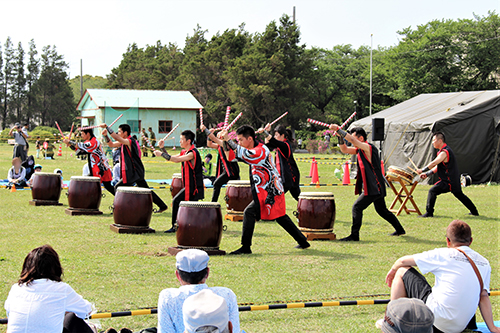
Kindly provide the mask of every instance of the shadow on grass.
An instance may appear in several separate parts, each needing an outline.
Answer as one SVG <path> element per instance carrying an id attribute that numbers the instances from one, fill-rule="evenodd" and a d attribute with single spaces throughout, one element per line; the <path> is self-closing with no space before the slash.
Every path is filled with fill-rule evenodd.
<path id="1" fill-rule="evenodd" d="M 447 244 L 443 241 L 435 241 L 419 238 L 418 238 L 411 236 L 406 235 L 401 237 L 404 240 L 411 243 L 423 244 L 427 244 L 444 247 Z"/>

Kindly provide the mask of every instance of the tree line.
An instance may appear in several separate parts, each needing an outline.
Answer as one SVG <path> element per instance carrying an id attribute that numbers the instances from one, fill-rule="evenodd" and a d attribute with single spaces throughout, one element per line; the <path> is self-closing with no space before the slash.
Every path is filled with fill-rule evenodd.
<path id="1" fill-rule="evenodd" d="M 359 118 L 369 114 L 370 48 L 366 46 L 355 48 L 351 45 L 337 45 L 329 49 L 308 47 L 300 42 L 300 27 L 284 14 L 278 21 L 269 23 L 263 33 L 249 33 L 242 24 L 238 29 L 230 29 L 206 39 L 207 31 L 198 26 L 187 39 L 183 49 L 172 43 L 149 45 L 141 47 L 134 43 L 127 48 L 120 63 L 107 78 L 109 88 L 132 89 L 189 90 L 204 105 L 208 122 L 215 124 L 223 119 L 226 107 L 231 106 L 236 114 L 243 110 L 244 121 L 259 126 L 275 118 L 284 112 L 290 111 L 284 121 L 296 129 L 308 127 L 305 122 L 307 117 L 330 121 L 340 122 L 356 110 Z M 400 42 L 394 47 L 379 47 L 373 50 L 373 113 L 420 94 L 476 90 L 498 89 L 500 80 L 500 18 L 495 12 L 489 12 L 487 16 L 455 20 L 435 20 L 413 28 L 409 27 L 399 31 Z"/>
<path id="2" fill-rule="evenodd" d="M 73 100 L 73 93 L 69 85 L 67 72 L 68 66 L 62 55 L 58 54 L 55 46 L 44 46 L 39 57 L 35 42 L 33 38 L 29 43 L 27 54 L 20 41 L 16 48 L 12 40 L 9 36 L 4 44 L 0 46 L 0 128 L 5 128 L 16 122 L 27 124 L 47 126 L 53 126 L 56 120 L 64 127 L 70 126 L 76 115 L 75 104 Z"/>
<path id="3" fill-rule="evenodd" d="M 140 47 L 135 43 L 130 44 L 117 67 L 113 68 L 107 78 L 84 76 L 84 88 L 99 87 L 129 89 L 189 90 L 205 108 L 207 123 L 215 124 L 223 120 L 227 105 L 233 109 L 232 118 L 242 110 L 244 122 L 259 126 L 288 111 L 289 115 L 282 121 L 296 129 L 316 128 L 304 122 L 309 117 L 330 122 L 342 122 L 356 109 L 359 118 L 368 115 L 370 94 L 370 48 L 366 46 L 355 48 L 351 45 L 335 45 L 331 49 L 308 47 L 301 42 L 300 28 L 289 16 L 283 15 L 279 20 L 270 22 L 263 32 L 251 33 L 245 30 L 244 23 L 235 29 L 228 29 L 209 38 L 206 31 L 198 25 L 187 39 L 183 48 L 173 43 L 148 45 Z M 472 19 L 436 20 L 411 28 L 405 28 L 398 32 L 400 39 L 397 45 L 390 47 L 379 47 L 373 50 L 373 87 L 372 110 L 376 112 L 423 93 L 433 93 L 498 89 L 500 84 L 500 18 L 494 11 L 485 16 L 476 16 Z M 75 108 L 79 95 L 79 77 L 68 81 L 67 64 L 54 46 L 44 46 L 39 58 L 34 40 L 30 41 L 27 55 L 20 42 L 15 48 L 10 36 L 0 50 L 0 128 L 16 122 L 53 126 L 55 119 L 66 129 L 77 116 Z"/>

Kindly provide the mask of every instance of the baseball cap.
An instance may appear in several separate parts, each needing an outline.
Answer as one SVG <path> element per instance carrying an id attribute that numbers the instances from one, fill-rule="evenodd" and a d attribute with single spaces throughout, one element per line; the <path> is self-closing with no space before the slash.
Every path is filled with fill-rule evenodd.
<path id="1" fill-rule="evenodd" d="M 180 270 L 189 273 L 202 271 L 203 269 L 207 268 L 208 264 L 209 258 L 208 254 L 204 251 L 196 249 L 189 249 L 179 252 L 176 256 L 176 266 L 177 270 Z"/>
<path id="2" fill-rule="evenodd" d="M 212 332 L 222 332 L 227 328 L 229 320 L 228 307 L 224 298 L 215 294 L 214 292 L 209 289 L 205 289 L 187 298 L 183 305 L 183 317 L 185 332 L 194 333 L 200 328 L 208 326 L 216 327 L 219 330 L 215 330 Z"/>
<path id="3" fill-rule="evenodd" d="M 41 170 L 42 168 L 43 167 L 39 164 L 36 164 L 34 167 L 34 169 L 40 168 Z"/>
<path id="4" fill-rule="evenodd" d="M 417 333 L 432 333 L 433 331 L 434 316 L 431 310 L 427 307 L 423 301 L 413 298 L 402 298 L 392 301 L 388 304 L 384 320 L 381 328 L 383 332 L 390 333 L 404 333 L 408 332 Z"/>

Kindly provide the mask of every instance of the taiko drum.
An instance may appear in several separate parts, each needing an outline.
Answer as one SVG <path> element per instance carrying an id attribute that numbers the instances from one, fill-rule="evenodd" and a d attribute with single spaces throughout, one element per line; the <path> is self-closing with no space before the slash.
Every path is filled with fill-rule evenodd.
<path id="1" fill-rule="evenodd" d="M 58 204 L 61 192 L 61 178 L 60 174 L 39 172 L 35 174 L 33 182 L 32 191 L 31 190 L 33 201 L 49 204 Z"/>
<path id="2" fill-rule="evenodd" d="M 170 189 L 172 197 L 175 197 L 179 191 L 183 189 L 184 187 L 182 180 L 182 174 L 180 173 L 174 173 L 172 176 L 172 180 Z"/>
<path id="3" fill-rule="evenodd" d="M 253 200 L 250 181 L 242 180 L 234 180 L 227 183 L 225 199 L 226 202 L 227 214 L 239 215 L 243 215 L 245 209 Z"/>
<path id="4" fill-rule="evenodd" d="M 98 210 L 101 202 L 102 194 L 101 185 L 101 181 L 99 177 L 91 177 L 71 176 L 70 183 L 68 189 L 68 203 L 70 208 L 75 209 L 94 210 Z"/>
<path id="5" fill-rule="evenodd" d="M 320 233 L 322 232 L 327 233 L 332 233 L 336 215 L 336 208 L 334 194 L 330 192 L 302 192 L 299 196 L 297 211 L 293 214 L 297 215 L 299 228 L 302 231 L 306 231 Z"/>
<path id="6" fill-rule="evenodd" d="M 141 228 L 148 229 L 152 214 L 152 205 L 153 203 L 151 189 L 132 187 L 118 187 L 116 191 L 113 206 L 113 216 L 115 225 L 131 228 Z"/>
<path id="7" fill-rule="evenodd" d="M 222 237 L 223 226 L 221 208 L 219 203 L 211 202 L 194 202 L 182 201 L 180 204 L 177 219 L 178 228 L 176 233 L 178 248 L 197 248 L 209 250 L 218 250 Z"/>

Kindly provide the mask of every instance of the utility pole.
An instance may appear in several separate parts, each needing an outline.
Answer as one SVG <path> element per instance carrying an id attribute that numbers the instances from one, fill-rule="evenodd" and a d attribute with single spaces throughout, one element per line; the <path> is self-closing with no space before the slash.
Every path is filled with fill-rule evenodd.
<path id="1" fill-rule="evenodd" d="M 370 57 L 370 89 L 369 108 L 369 114 L 371 117 L 372 113 L 372 77 L 373 73 L 372 62 L 372 58 L 373 52 L 372 54 L 373 48 L 373 34 L 371 34 L 371 38 Z"/>
<path id="2" fill-rule="evenodd" d="M 80 60 L 80 97 L 84 96 L 83 95 L 83 62 L 81 58 Z"/>
<path id="3" fill-rule="evenodd" d="M 295 25 L 296 21 L 296 8 L 297 7 L 293 6 L 293 22 Z"/>

